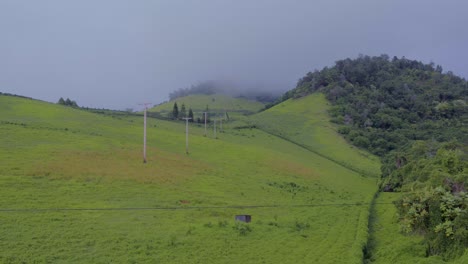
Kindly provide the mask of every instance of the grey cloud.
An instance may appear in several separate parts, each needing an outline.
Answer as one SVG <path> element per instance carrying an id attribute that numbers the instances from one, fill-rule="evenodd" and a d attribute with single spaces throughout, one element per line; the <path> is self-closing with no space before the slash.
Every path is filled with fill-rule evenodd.
<path id="1" fill-rule="evenodd" d="M 468 37 L 466 33 L 468 2 L 455 0 L 441 1 L 429 0 L 363 1 L 308 1 L 304 0 L 288 1 L 227 1 L 206 0 L 202 1 L 98 0 L 69 1 L 57 0 L 1 0 L 0 5 L 0 91 L 20 94 L 54 102 L 61 96 L 69 97 L 84 106 L 114 108 L 132 107 L 143 101 L 160 102 L 166 100 L 170 91 L 206 80 L 224 80 L 245 83 L 245 87 L 260 86 L 283 91 L 293 88 L 297 80 L 309 71 L 333 64 L 336 60 L 361 54 L 376 55 L 384 53 L 443 65 L 444 69 L 468 77 Z"/>

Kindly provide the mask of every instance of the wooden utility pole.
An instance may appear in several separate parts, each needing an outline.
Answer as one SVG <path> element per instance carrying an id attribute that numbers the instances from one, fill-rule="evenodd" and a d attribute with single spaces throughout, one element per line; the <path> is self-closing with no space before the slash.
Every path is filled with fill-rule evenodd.
<path id="1" fill-rule="evenodd" d="M 216 130 L 216 119 L 214 119 L 214 138 L 217 139 Z"/>
<path id="2" fill-rule="evenodd" d="M 207 134 L 207 112 L 203 112 L 204 114 L 204 119 L 205 131 L 204 135 L 206 138 Z"/>
<path id="3" fill-rule="evenodd" d="M 150 104 L 151 106 L 151 103 L 144 103 L 139 105 L 144 105 L 144 125 L 143 142 L 143 163 L 145 163 L 147 162 L 146 155 L 146 133 L 147 115 L 147 109 Z"/>
<path id="4" fill-rule="evenodd" d="M 185 120 L 186 120 L 186 154 L 189 154 L 188 145 L 188 121 L 193 118 L 189 118 L 185 117 L 187 118 L 181 118 Z"/>
<path id="5" fill-rule="evenodd" d="M 220 132 L 223 132 L 223 128 L 222 124 L 223 118 L 221 114 L 220 123 Z"/>

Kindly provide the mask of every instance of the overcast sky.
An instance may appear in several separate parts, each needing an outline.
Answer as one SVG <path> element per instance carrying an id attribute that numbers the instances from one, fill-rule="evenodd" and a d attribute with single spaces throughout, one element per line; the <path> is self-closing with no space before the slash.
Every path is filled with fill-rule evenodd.
<path id="1" fill-rule="evenodd" d="M 159 0 L 0 0 L 0 92 L 14 93 L 56 103 L 60 97 L 68 97 L 83 106 L 118 109 L 133 108 L 142 102 L 158 103 L 167 100 L 169 92 L 206 80 L 224 80 L 284 91 L 294 88 L 296 81 L 309 71 L 332 65 L 337 60 L 349 57 L 356 58 L 359 54 L 372 55 L 385 54 L 439 64 L 458 75 L 468 78 L 468 0 L 286 0 L 234 0 L 230 1 L 214 0 Z"/>

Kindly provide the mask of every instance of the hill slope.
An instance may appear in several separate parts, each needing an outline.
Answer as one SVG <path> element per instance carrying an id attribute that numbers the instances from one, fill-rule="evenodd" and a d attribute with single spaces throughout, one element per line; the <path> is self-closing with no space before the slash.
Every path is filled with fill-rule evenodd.
<path id="1" fill-rule="evenodd" d="M 169 116 L 173 109 L 174 103 L 177 103 L 180 110 L 182 104 L 185 104 L 187 111 L 190 107 L 194 112 L 194 114 L 199 115 L 206 110 L 208 106 L 210 112 L 219 114 L 227 112 L 230 113 L 234 113 L 251 114 L 259 111 L 264 105 L 259 102 L 242 98 L 234 98 L 226 95 L 218 94 L 213 94 L 211 95 L 190 95 L 178 98 L 156 106 L 150 109 L 150 112 L 157 112 L 164 116 Z"/>
<path id="2" fill-rule="evenodd" d="M 330 106 L 323 94 L 316 93 L 299 99 L 290 99 L 267 110 L 251 117 L 252 122 L 257 126 L 263 130 L 286 139 L 345 167 L 367 176 L 374 177 L 378 177 L 380 168 L 378 158 L 368 153 L 350 145 L 338 134 L 336 125 L 330 123 L 330 117 L 328 113 Z"/>
<path id="3" fill-rule="evenodd" d="M 2 218 L 0 248 L 0 262 L 11 263 L 26 261 L 49 262 L 102 262 L 223 263 L 242 262 L 293 263 L 307 262 L 318 263 L 362 263 L 362 251 L 367 239 L 367 224 L 369 204 L 375 191 L 375 179 L 367 178 L 303 147 L 256 129 L 228 129 L 216 139 L 203 136 L 203 129 L 194 123 L 190 127 L 190 155 L 185 155 L 184 123 L 148 119 L 148 163 L 143 165 L 141 157 L 142 118 L 133 116 L 109 117 L 37 101 L 5 96 L 0 96 L 0 160 L 0 214 Z M 250 214 L 254 220 L 249 225 L 233 222 L 236 214 Z"/>
<path id="4" fill-rule="evenodd" d="M 428 255 L 438 255 L 444 260 L 452 260 L 468 252 L 468 198 L 467 194 L 468 170 L 468 82 L 449 71 L 444 73 L 441 66 L 407 59 L 382 55 L 377 57 L 361 56 L 355 59 L 338 60 L 334 66 L 308 73 L 299 80 L 296 88 L 286 93 L 279 101 L 305 100 L 309 94 L 317 93 L 324 94 L 332 105 L 329 109 L 333 122 L 339 126 L 337 130 L 352 144 L 378 155 L 382 161 L 382 172 L 379 186 L 381 191 L 400 191 L 405 192 L 396 202 L 401 224 L 404 232 L 422 234 Z M 303 141 L 301 135 L 314 130 L 306 129 L 306 133 L 297 132 L 293 135 L 295 142 Z"/>

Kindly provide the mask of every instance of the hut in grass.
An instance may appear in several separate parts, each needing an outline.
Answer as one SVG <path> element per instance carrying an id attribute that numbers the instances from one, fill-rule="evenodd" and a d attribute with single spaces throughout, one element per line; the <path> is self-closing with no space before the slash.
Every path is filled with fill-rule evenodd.
<path id="1" fill-rule="evenodd" d="M 242 221 L 240 222 L 250 223 L 251 221 L 251 215 L 236 215 L 235 218 L 236 221 Z"/>

